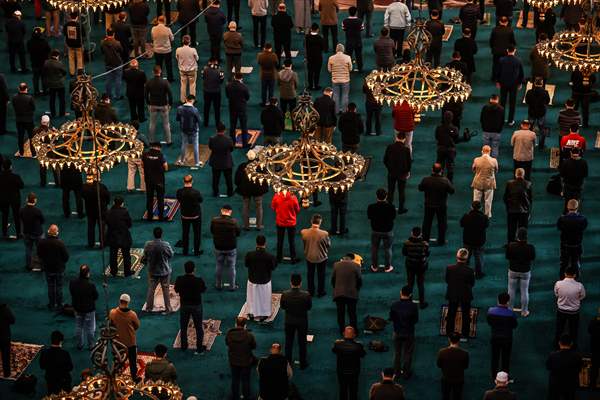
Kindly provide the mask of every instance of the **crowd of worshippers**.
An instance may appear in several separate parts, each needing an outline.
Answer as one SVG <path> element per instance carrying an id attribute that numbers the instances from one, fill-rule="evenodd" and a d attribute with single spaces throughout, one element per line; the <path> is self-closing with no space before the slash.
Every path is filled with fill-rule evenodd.
<path id="1" fill-rule="evenodd" d="M 67 96 L 89 61 L 86 23 L 104 24 L 106 34 L 99 47 L 106 69 L 104 92 L 93 116 L 102 123 L 118 122 L 113 103 L 127 97 L 131 123 L 138 126 L 149 118 L 148 135 L 137 135 L 146 144 L 142 158 L 128 161 L 127 190 L 135 190 L 136 173 L 140 173 L 139 190 L 146 192 L 148 222 L 153 222 L 153 202 L 156 197 L 161 222 L 168 166 L 156 129 L 160 117 L 165 145 L 173 145 L 169 116 L 175 111 L 181 134 L 181 154 L 175 164 L 184 164 L 186 144 L 193 147 L 195 167 L 199 165 L 200 126 L 209 127 L 211 110 L 216 134 L 208 139 L 213 196 L 220 196 L 220 175 L 225 175 L 226 196 L 240 195 L 244 200 L 239 223 L 228 203 L 209 221 L 215 265 L 214 289 L 237 291 L 237 239 L 243 231 L 264 230 L 262 199 L 269 188 L 249 181 L 244 168 L 257 157 L 252 149 L 233 175 L 236 128 L 240 127 L 242 148 L 250 149 L 246 111 L 251 96 L 242 74 L 242 52 L 258 52 L 262 136 L 265 145 L 280 143 L 288 115 L 295 107 L 301 86 L 292 61 L 291 33 L 304 34 L 308 90 L 322 92 L 313 103 L 319 115 L 315 138 L 331 143 L 337 127 L 343 151 L 358 152 L 362 136 L 382 135 L 381 109 L 367 85 L 363 84 L 365 124 L 355 103 L 349 102 L 350 78 L 363 77 L 363 37 L 372 37 L 373 1 L 359 0 L 341 23 L 346 43 L 338 42 L 339 8 L 335 0 L 321 0 L 316 8 L 310 0 L 294 0 L 293 19 L 284 3 L 248 0 L 253 23 L 253 45 L 245 44 L 239 23 L 240 0 L 228 0 L 226 16 L 218 0 L 203 4 L 190 0 L 177 0 L 177 22 L 182 28 L 181 40 L 173 34 L 169 0 L 157 2 L 157 23 L 151 27 L 149 4 L 143 0 L 91 14 L 63 13 L 46 1 L 36 0 L 35 18 L 45 15 L 45 28 L 35 27 L 30 33 L 25 24 L 20 2 L 2 0 L 11 73 L 32 74 L 31 80 L 12 87 L 0 73 L 0 134 L 5 134 L 8 103 L 14 108 L 19 156 L 36 155 L 30 139 L 68 117 Z M 351 253 L 334 262 L 329 285 L 325 279 L 332 236 L 346 236 L 351 228 L 346 224 L 347 192 L 329 193 L 330 219 L 314 213 L 310 227 L 301 230 L 307 277 L 294 273 L 280 303 L 285 313 L 285 344 L 273 343 L 263 349 L 270 355 L 257 360 L 255 336 L 245 327 L 249 319 L 265 324 L 271 313 L 271 276 L 284 258 L 284 241 L 287 232 L 290 263 L 300 262 L 295 246 L 298 200 L 292 192 L 275 194 L 270 205 L 276 216 L 277 239 L 275 254 L 269 252 L 265 235 L 256 235 L 256 250 L 246 249 L 243 264 L 249 272 L 246 287 L 248 311 L 226 335 L 234 399 L 251 398 L 251 369 L 257 365 L 261 399 L 294 399 L 292 377 L 294 339 L 298 342 L 299 370 L 308 368 L 307 339 L 312 302 L 325 297 L 330 286 L 337 309 L 337 324 L 343 338 L 334 343 L 340 399 L 357 399 L 361 359 L 367 354 L 359 341 L 356 310 L 365 271 L 391 273 L 395 216 L 407 213 L 405 191 L 412 167 L 414 112 L 406 101 L 392 108 L 395 142 L 387 146 L 382 161 L 387 171 L 387 188 L 379 188 L 366 213 L 371 225 L 371 255 L 363 267 L 362 257 Z M 535 48 L 530 52 L 532 88 L 525 95 L 529 116 L 511 136 L 514 177 L 505 184 L 502 200 L 506 208 L 508 289 L 488 311 L 487 321 L 491 327 L 491 376 L 496 386 L 484 394 L 486 400 L 516 398 L 509 388 L 512 339 L 518 318 L 530 315 L 528 294 L 536 248 L 526 237 L 532 202 L 532 165 L 536 145 L 541 151 L 553 128 L 558 131 L 559 173 L 547 187 L 565 199 L 556 224 L 560 234 L 560 268 L 554 288 L 556 299 L 556 328 L 551 345 L 556 349 L 547 359 L 549 399 L 573 399 L 583 361 L 577 351 L 581 301 L 586 297 L 580 270 L 587 219 L 580 211 L 588 168 L 585 158 L 586 141 L 578 129 L 588 127 L 590 102 L 596 99 L 593 74 L 588 81 L 578 70 L 571 74 L 572 94 L 554 125 L 545 119 L 550 97 L 545 85 L 550 77 L 548 66 Z M 485 277 L 484 254 L 487 230 L 491 221 L 501 134 L 506 125 L 513 127 L 517 93 L 527 80 L 515 47 L 512 0 L 495 0 L 495 25 L 488 40 L 492 58 L 492 78 L 499 90 L 481 110 L 482 151 L 473 161 L 473 202 L 460 221 L 463 245 L 446 271 L 449 346 L 439 351 L 436 364 L 442 370 L 441 389 L 443 399 L 461 399 L 470 354 L 459 345 L 469 339 L 472 290 L 477 280 Z M 424 195 L 423 226 L 412 228 L 401 246 L 408 279 L 390 310 L 394 345 L 393 367 L 382 369 L 382 381 L 370 387 L 370 400 L 405 399 L 400 380 L 410 380 L 419 309 L 426 309 L 425 282 L 430 246 L 446 246 L 448 196 L 454 194 L 454 165 L 464 104 L 450 101 L 442 110 L 442 122 L 435 130 L 437 161 L 417 186 Z M 23 207 L 21 195 L 24 185 L 9 156 L 2 158 L 0 171 L 2 234 L 7 239 L 11 214 L 16 238 L 24 241 L 26 270 L 43 269 L 48 286 L 48 309 L 62 310 L 64 274 L 70 251 L 60 237 L 58 226 L 45 218 L 35 192 L 28 193 Z M 71 217 L 70 196 L 73 191 L 78 218 L 87 218 L 87 246 L 94 249 L 98 230 L 101 246 L 110 248 L 110 274 L 118 275 L 118 253 L 123 254 L 124 277 L 131 276 L 132 221 L 123 197 L 113 196 L 96 175 L 84 177 L 75 168 L 52 171 L 55 184 L 61 188 L 64 217 Z M 397 1 L 388 6 L 379 35 L 373 43 L 376 67 L 386 71 L 398 62 L 409 62 L 412 54 L 402 44 L 412 20 L 412 3 Z M 155 288 L 162 286 L 166 315 L 172 312 L 169 296 L 174 249 L 158 226 L 144 246 L 143 260 L 148 270 L 147 310 L 153 310 Z M 76 318 L 77 349 L 91 348 L 96 341 L 95 306 L 98 294 L 88 266 L 84 264 L 68 288 Z M 469 0 L 459 11 L 462 34 L 456 41 L 449 66 L 460 71 L 467 82 L 474 82 L 477 26 L 486 22 L 484 1 Z M 176 197 L 181 204 L 182 254 L 201 255 L 202 195 L 193 185 L 193 176 L 186 175 Z M 208 286 L 196 273 L 194 261 L 187 261 L 174 286 L 181 299 L 181 332 L 187 332 L 188 320 L 194 320 L 197 342 L 202 344 L 202 296 Z M 71 389 L 73 365 L 68 352 L 61 347 L 65 335 L 55 330 L 39 362 L 46 372 L 48 394 Z M 143 325 L 130 307 L 131 297 L 124 292 L 109 317 L 131 360 L 137 359 L 136 333 Z M 429 18 L 425 26 L 432 36 L 426 59 L 434 66 L 440 65 L 444 30 L 441 1 L 428 1 Z M 156 359 L 146 366 L 144 379 L 176 381 L 177 373 L 161 343 L 155 347 Z M 0 341 L 4 374 L 10 375 L 10 325 L 18 323 L 8 304 L 0 305 Z M 534 9 L 535 38 L 538 42 L 553 37 L 557 18 L 552 9 Z M 202 9 L 211 51 L 207 66 L 199 66 L 196 19 Z M 600 315 L 588 322 L 593 357 L 591 377 L 597 377 L 600 364 Z M 580 29 L 583 10 L 579 4 L 564 5 L 560 15 L 568 29 Z M 174 81 L 173 52 L 181 84 L 178 107 L 171 111 L 174 100 L 171 85 Z M 222 85 L 229 104 L 229 130 L 221 121 Z M 51 113 L 40 116 L 35 100 L 48 95 Z M 202 78 L 202 113 L 196 106 L 198 78 Z M 40 166 L 40 186 L 46 186 L 48 170 Z M 463 325 L 455 330 L 455 314 L 461 308 Z M 329 73 L 323 89 L 321 75 L 324 59 Z M 154 62 L 150 78 L 139 65 Z M 273 44 L 266 40 L 268 18 L 273 34 Z M 138 379 L 137 362 L 130 362 L 131 375 Z M 434 216 L 437 220 L 437 238 L 430 237 Z M 251 202 L 255 207 L 256 224 L 250 225 Z M 529 5 L 525 1 L 522 22 L 528 22 Z M 181 348 L 187 350 L 187 334 L 181 335 Z M 416 280 L 418 304 L 411 299 Z M 201 354 L 207 349 L 201 344 L 195 351 Z M 71 104 L 75 117 L 82 112 Z M 380 250 L 385 260 L 380 269 Z"/>

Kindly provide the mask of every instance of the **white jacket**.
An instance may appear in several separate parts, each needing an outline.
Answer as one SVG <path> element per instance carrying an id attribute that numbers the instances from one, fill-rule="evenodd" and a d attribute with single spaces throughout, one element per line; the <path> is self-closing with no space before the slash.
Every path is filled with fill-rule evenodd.
<path id="1" fill-rule="evenodd" d="M 389 5 L 386 10 L 384 16 L 384 26 L 399 29 L 403 29 L 411 25 L 411 16 L 410 12 L 408 8 L 405 4 L 400 1 L 396 1 Z"/>
<path id="2" fill-rule="evenodd" d="M 180 71 L 185 72 L 195 71 L 199 68 L 197 62 L 199 58 L 197 51 L 195 48 L 185 45 L 176 49 L 176 58 L 178 62 L 178 67 Z"/>

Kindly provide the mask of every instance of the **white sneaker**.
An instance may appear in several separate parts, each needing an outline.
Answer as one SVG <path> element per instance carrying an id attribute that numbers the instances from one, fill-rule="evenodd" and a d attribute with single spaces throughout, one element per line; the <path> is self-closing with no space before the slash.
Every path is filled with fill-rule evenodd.
<path id="1" fill-rule="evenodd" d="M 528 317 L 530 313 L 530 312 L 526 310 L 522 310 L 524 311 L 521 311 L 521 316 L 524 317 Z"/>

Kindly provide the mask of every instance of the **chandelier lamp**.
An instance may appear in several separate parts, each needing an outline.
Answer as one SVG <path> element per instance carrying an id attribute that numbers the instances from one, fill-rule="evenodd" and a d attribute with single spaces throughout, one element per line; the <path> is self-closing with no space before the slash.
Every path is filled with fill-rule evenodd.
<path id="1" fill-rule="evenodd" d="M 394 65 L 390 70 L 375 70 L 366 77 L 366 82 L 375 99 L 379 104 L 391 106 L 405 102 L 409 103 L 415 114 L 415 121 L 420 122 L 421 113 L 442 108 L 448 102 L 463 102 L 468 98 L 471 92 L 471 86 L 465 82 L 462 73 L 452 68 L 446 67 L 433 68 L 423 60 L 431 41 L 431 35 L 426 29 L 424 19 L 418 17 L 408 35 L 406 40 L 410 48 L 415 54 L 414 59 L 407 63 Z"/>
<path id="2" fill-rule="evenodd" d="M 66 12 L 77 12 L 81 10 L 93 10 L 94 12 L 98 10 L 102 11 L 112 7 L 119 7 L 127 5 L 130 2 L 127 0 L 48 0 L 48 3 L 52 6 Z"/>
<path id="3" fill-rule="evenodd" d="M 355 153 L 338 151 L 334 145 L 314 140 L 314 134 L 320 114 L 313 107 L 310 95 L 306 92 L 300 97 L 298 106 L 293 110 L 292 115 L 295 126 L 299 127 L 301 137 L 290 145 L 284 144 L 279 144 L 266 147 L 257 152 L 257 158 L 246 166 L 246 173 L 251 181 L 258 184 L 267 183 L 276 192 L 290 192 L 298 194 L 301 198 L 303 207 L 309 207 L 309 196 L 317 191 L 334 192 L 349 190 L 365 167 L 365 160 L 363 156 Z"/>
<path id="4" fill-rule="evenodd" d="M 98 93 L 91 83 L 90 77 L 86 75 L 79 75 L 72 96 L 73 108 L 81 110 L 81 117 L 65 123 L 58 129 L 52 129 L 45 133 L 37 135 L 31 140 L 36 150 L 38 162 L 47 168 L 58 169 L 74 166 L 77 170 L 90 174 L 98 174 L 106 171 L 113 167 L 116 163 L 141 156 L 143 149 L 143 143 L 136 139 L 137 130 L 130 125 L 121 123 L 102 124 L 91 116 L 97 102 Z"/>

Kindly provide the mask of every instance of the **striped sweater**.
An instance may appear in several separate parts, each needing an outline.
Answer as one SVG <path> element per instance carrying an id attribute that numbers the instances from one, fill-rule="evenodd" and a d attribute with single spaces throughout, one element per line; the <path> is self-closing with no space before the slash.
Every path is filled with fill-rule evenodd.
<path id="1" fill-rule="evenodd" d="M 350 82 L 350 73 L 352 69 L 352 62 L 351 57 L 347 55 L 342 52 L 338 52 L 329 58 L 328 63 L 328 70 L 331 74 L 333 84 L 340 83 L 346 83 Z"/>
<path id="2" fill-rule="evenodd" d="M 558 119 L 558 123 L 560 130 L 560 136 L 566 135 L 570 132 L 570 128 L 572 124 L 576 124 L 580 125 L 581 121 L 579 112 L 573 109 L 567 108 L 559 111 Z"/>

